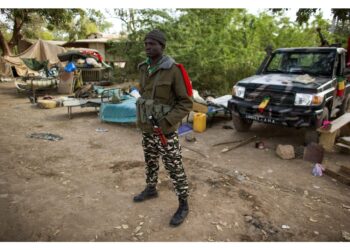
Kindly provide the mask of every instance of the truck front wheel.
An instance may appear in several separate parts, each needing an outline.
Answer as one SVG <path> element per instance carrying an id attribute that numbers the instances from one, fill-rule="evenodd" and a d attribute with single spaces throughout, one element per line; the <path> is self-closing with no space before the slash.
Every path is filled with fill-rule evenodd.
<path id="1" fill-rule="evenodd" d="M 245 132 L 249 130 L 252 125 L 253 121 L 248 119 L 244 119 L 239 116 L 232 114 L 233 126 L 234 124 L 235 129 L 239 132 Z"/>

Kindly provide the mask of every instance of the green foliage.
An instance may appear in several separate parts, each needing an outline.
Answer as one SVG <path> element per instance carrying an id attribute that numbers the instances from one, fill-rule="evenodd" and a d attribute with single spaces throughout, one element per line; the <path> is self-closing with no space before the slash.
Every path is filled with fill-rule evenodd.
<path id="1" fill-rule="evenodd" d="M 37 39 L 39 38 L 49 40 L 53 39 L 57 40 L 78 39 L 85 38 L 88 34 L 99 31 L 102 32 L 111 27 L 111 23 L 105 21 L 105 17 L 99 10 L 89 9 L 84 10 L 82 9 L 0 9 L 0 31 L 2 34 L 5 41 L 10 47 L 10 49 L 16 50 L 16 48 L 20 39 L 25 38 Z M 0 42 L 1 48 L 4 44 Z"/>
<path id="2" fill-rule="evenodd" d="M 53 34 L 51 32 L 47 31 L 41 31 L 38 35 L 37 37 L 43 40 L 53 40 L 54 38 Z"/>
<path id="3" fill-rule="evenodd" d="M 167 36 L 167 45 L 165 53 L 171 56 L 178 62 L 183 64 L 187 70 L 193 83 L 194 88 L 202 91 L 206 90 L 219 95 L 229 93 L 233 84 L 239 80 L 255 73 L 265 55 L 265 47 L 272 44 L 273 48 L 284 47 L 296 47 L 319 46 L 320 42 L 315 27 L 321 27 L 326 38 L 331 42 L 332 38 L 327 31 L 331 25 L 317 14 L 314 21 L 300 25 L 290 20 L 280 11 L 276 14 L 264 12 L 257 16 L 250 14 L 244 9 L 192 9 L 166 10 L 115 10 L 115 14 L 121 13 L 128 29 L 129 37 L 128 41 L 116 44 L 110 52 L 125 56 L 128 62 L 128 74 L 136 73 L 136 65 L 146 58 L 143 49 L 143 39 L 146 33 L 155 28 L 162 30 Z"/>

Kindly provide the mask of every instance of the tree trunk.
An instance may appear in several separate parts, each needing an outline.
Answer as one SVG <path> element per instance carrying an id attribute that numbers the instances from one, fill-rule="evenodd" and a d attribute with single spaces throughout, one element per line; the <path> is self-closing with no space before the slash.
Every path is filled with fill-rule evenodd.
<path id="1" fill-rule="evenodd" d="M 3 35 L 0 29 L 0 47 L 2 50 L 2 54 L 3 56 L 8 55 L 12 55 L 10 48 Z"/>
<path id="2" fill-rule="evenodd" d="M 9 43 L 8 42 L 11 51 L 13 51 L 13 49 L 16 45 L 18 48 L 19 41 L 21 40 L 22 36 L 20 32 L 23 25 L 23 19 L 18 17 L 15 17 L 13 28 L 13 34 L 11 39 Z"/>

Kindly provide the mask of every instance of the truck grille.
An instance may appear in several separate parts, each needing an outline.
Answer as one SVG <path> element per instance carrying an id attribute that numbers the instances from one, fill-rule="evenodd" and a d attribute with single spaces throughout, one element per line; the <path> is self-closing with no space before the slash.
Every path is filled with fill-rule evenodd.
<path id="1" fill-rule="evenodd" d="M 108 80 L 108 73 L 106 70 L 102 69 L 82 69 L 82 76 L 83 82 L 96 82 L 104 80 Z"/>
<path id="2" fill-rule="evenodd" d="M 264 97 L 269 96 L 270 100 L 269 104 L 272 105 L 278 105 L 293 106 L 295 98 L 294 93 L 290 92 L 279 92 L 267 90 L 261 90 L 257 89 L 246 89 L 245 98 L 246 101 L 249 101 L 257 104 L 261 103 L 264 98 Z"/>

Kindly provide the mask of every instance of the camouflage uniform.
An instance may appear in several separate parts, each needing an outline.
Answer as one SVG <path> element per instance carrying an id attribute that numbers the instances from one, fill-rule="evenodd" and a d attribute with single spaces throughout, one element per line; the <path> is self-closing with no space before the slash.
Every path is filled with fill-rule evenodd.
<path id="1" fill-rule="evenodd" d="M 141 84 L 141 98 L 138 99 L 137 108 L 138 117 L 137 124 L 143 133 L 143 139 L 142 143 L 146 165 L 146 180 L 147 186 L 156 186 L 158 180 L 159 160 L 159 156 L 162 156 L 163 163 L 171 178 L 174 185 L 177 196 L 185 201 L 188 195 L 188 186 L 186 177 L 182 162 L 181 149 L 179 142 L 177 130 L 182 119 L 188 114 L 192 107 L 192 99 L 188 96 L 181 72 L 173 59 L 164 55 L 154 71 L 150 72 L 147 62 L 142 63 L 139 65 Z M 153 112 L 152 116 L 156 117 L 163 132 L 167 138 L 167 147 L 162 145 L 159 137 L 153 132 L 153 128 L 146 118 Z M 150 101 L 154 102 L 154 106 L 159 105 L 163 108 L 153 109 L 152 104 L 150 110 L 145 111 L 145 107 L 141 102 L 145 103 Z M 153 110 L 163 110 L 164 113 L 160 113 Z M 168 111 L 164 111 L 167 106 Z"/>
<path id="2" fill-rule="evenodd" d="M 181 147 L 179 143 L 178 134 L 177 132 L 169 133 L 171 134 L 166 135 L 167 139 L 167 144 L 165 147 L 162 145 L 159 137 L 153 133 L 149 133 L 143 132 L 143 139 L 142 143 L 146 165 L 146 182 L 148 186 L 156 186 L 158 181 L 159 159 L 161 155 L 164 166 L 172 180 L 175 190 L 177 196 L 182 199 L 186 199 L 188 195 L 188 185 L 186 175 L 182 164 Z"/>

